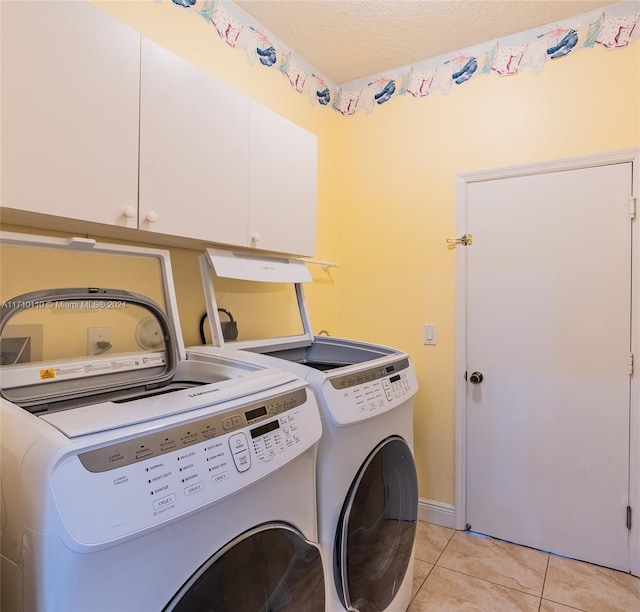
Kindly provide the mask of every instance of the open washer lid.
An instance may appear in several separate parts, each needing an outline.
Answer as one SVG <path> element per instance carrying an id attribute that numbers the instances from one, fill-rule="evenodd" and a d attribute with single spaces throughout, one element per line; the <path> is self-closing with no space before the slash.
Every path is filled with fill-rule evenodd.
<path id="1" fill-rule="evenodd" d="M 213 346 L 246 349 L 261 352 L 310 346 L 314 340 L 303 292 L 303 283 L 312 281 L 311 276 L 304 260 L 214 249 L 209 248 L 200 257 L 200 267 Z M 224 327 L 229 323 L 228 316 L 233 317 L 237 339 L 232 341 L 225 339 Z"/>
<path id="2" fill-rule="evenodd" d="M 1 393 L 4 398 L 30 411 L 38 412 L 50 406 L 65 407 L 96 397 L 164 386 L 171 381 L 178 363 L 186 358 L 179 322 L 169 254 L 164 250 L 100 243 L 90 239 L 78 238 L 64 239 L 0 232 L 0 245 L 2 278 L 0 315 Z"/>

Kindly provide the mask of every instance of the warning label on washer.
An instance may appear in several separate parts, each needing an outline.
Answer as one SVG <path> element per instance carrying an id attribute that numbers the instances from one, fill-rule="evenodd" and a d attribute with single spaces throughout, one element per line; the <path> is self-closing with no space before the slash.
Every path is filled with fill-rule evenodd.
<path id="1" fill-rule="evenodd" d="M 137 354 L 133 356 L 119 356 L 106 359 L 102 358 L 94 359 L 88 362 L 73 363 L 72 361 L 58 367 L 51 367 L 38 370 L 39 378 L 40 381 L 46 381 L 58 378 L 78 378 L 103 374 L 108 374 L 114 372 L 161 366 L 165 364 L 166 360 L 164 354 L 143 355 Z"/>

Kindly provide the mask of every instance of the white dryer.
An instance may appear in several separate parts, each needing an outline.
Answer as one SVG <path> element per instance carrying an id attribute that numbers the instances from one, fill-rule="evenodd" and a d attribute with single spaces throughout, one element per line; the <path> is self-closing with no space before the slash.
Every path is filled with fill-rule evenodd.
<path id="1" fill-rule="evenodd" d="M 361 612 L 406 611 L 411 599 L 413 576 L 413 553 L 418 507 L 417 477 L 413 455 L 413 405 L 418 386 L 411 360 L 405 352 L 383 346 L 312 334 L 301 284 L 311 278 L 305 264 L 301 260 L 266 257 L 209 249 L 201 258 L 201 270 L 213 343 L 226 348 L 235 347 L 250 355 L 252 363 L 285 369 L 307 380 L 316 392 L 322 413 L 323 433 L 318 452 L 318 503 L 319 537 L 326 561 L 328 578 L 327 602 L 329 611 L 347 610 Z M 225 341 L 224 322 L 220 320 L 218 309 L 233 314 L 237 341 Z M 188 354 L 197 355 L 217 354 L 211 346 L 188 347 Z"/>
<path id="2" fill-rule="evenodd" d="M 5 233 L 0 236 L 3 276 L 0 346 L 2 352 L 1 577 L 3 611 L 134 612 L 157 610 L 241 612 L 288 611 L 325 612 L 324 562 L 317 542 L 315 462 L 321 424 L 317 403 L 307 383 L 289 372 L 252 364 L 224 353 L 186 360 L 176 313 L 167 252 L 97 244 L 93 241 L 46 239 Z M 66 266 L 72 289 L 50 289 L 46 272 Z M 26 259 L 33 268 L 33 278 L 11 274 L 11 267 Z M 130 291 L 137 285 L 147 286 L 154 299 Z M 104 289 L 116 280 L 123 289 Z"/>

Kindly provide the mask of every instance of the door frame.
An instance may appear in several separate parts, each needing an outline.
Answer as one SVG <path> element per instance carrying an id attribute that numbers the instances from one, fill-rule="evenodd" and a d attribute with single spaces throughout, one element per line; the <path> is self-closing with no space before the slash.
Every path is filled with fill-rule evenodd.
<path id="1" fill-rule="evenodd" d="M 466 464 L 467 452 L 466 444 L 467 384 L 464 378 L 467 352 L 467 247 L 456 244 L 456 304 L 455 327 L 456 331 L 455 352 L 455 529 L 465 530 L 467 522 L 466 494 L 467 478 Z M 635 371 L 631 378 L 629 500 L 632 510 L 632 526 L 629 543 L 629 568 L 632 575 L 640 576 L 640 310 L 640 249 L 637 243 L 640 208 L 632 227 L 632 285 L 631 350 L 635 357 Z M 640 191 L 640 149 L 634 148 L 597 154 L 463 173 L 456 176 L 456 237 L 471 232 L 474 228 L 467 228 L 467 185 L 477 182 L 588 168 L 611 164 L 632 162 L 632 196 L 637 202 Z"/>

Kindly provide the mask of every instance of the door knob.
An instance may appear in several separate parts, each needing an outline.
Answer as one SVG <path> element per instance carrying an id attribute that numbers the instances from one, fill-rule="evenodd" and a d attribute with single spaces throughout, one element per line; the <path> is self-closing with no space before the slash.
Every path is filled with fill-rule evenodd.
<path id="1" fill-rule="evenodd" d="M 480 372 L 475 371 L 477 372 L 474 372 L 470 375 L 469 380 L 472 384 L 478 384 L 482 382 L 483 380 L 483 374 Z"/>

